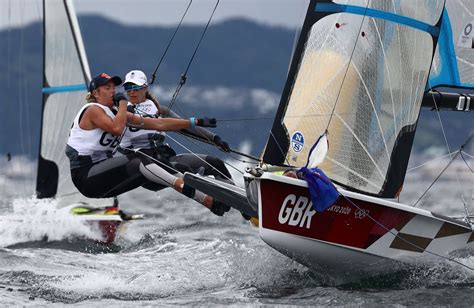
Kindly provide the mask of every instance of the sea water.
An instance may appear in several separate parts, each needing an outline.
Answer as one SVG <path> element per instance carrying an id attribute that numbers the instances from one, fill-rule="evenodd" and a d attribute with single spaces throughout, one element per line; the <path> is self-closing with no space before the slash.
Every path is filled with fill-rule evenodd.
<path id="1" fill-rule="evenodd" d="M 80 239 L 100 236 L 97 231 L 73 220 L 68 214 L 55 209 L 53 200 L 38 200 L 30 196 L 24 197 L 20 187 L 31 185 L 32 179 L 4 175 L 0 189 L 2 195 L 0 229 L 0 305 L 30 306 L 71 303 L 90 306 L 107 305 L 121 306 L 140 305 L 368 305 L 374 306 L 389 305 L 433 305 L 472 306 L 474 296 L 474 272 L 457 264 L 440 260 L 438 265 L 415 268 L 408 271 L 346 285 L 330 285 L 324 271 L 314 272 L 282 255 L 265 244 L 258 236 L 258 230 L 243 219 L 239 213 L 232 211 L 219 218 L 199 204 L 183 197 L 168 188 L 156 194 L 140 188 L 120 197 L 121 208 L 127 212 L 144 214 L 146 219 L 131 222 L 120 233 L 115 246 L 105 250 L 94 242 Z M 463 213 L 463 207 L 456 202 L 458 181 L 446 181 L 440 186 L 445 189 L 436 196 L 430 195 L 427 202 L 436 203 L 436 208 Z M 410 186 L 407 199 L 414 200 L 430 183 L 418 179 Z M 474 268 L 474 252 L 470 250 L 457 255 L 456 260 Z"/>

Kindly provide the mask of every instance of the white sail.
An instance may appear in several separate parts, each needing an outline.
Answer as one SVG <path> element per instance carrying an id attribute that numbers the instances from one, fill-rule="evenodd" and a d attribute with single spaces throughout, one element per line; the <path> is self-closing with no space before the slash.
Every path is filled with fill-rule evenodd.
<path id="1" fill-rule="evenodd" d="M 43 94 L 43 113 L 40 155 L 37 189 L 39 197 L 55 197 L 63 204 L 80 201 L 84 199 L 71 182 L 69 161 L 65 154 L 65 148 L 70 128 L 74 117 L 85 101 L 86 89 L 91 76 L 81 36 L 75 11 L 71 0 L 46 0 L 44 4 L 44 71 Z"/>
<path id="2" fill-rule="evenodd" d="M 320 167 L 335 181 L 351 189 L 382 196 L 393 196 L 402 184 L 434 51 L 434 43 L 439 31 L 438 23 L 442 15 L 445 1 L 416 1 L 410 0 L 388 1 L 339 1 L 332 3 L 317 3 L 308 10 L 329 14 L 316 21 L 306 20 L 301 54 L 295 69 L 294 79 L 289 79 L 286 89 L 287 97 L 282 97 L 280 120 L 290 142 L 285 157 L 285 163 L 296 166 L 302 166 L 306 163 L 310 149 L 324 131 L 328 128 L 330 147 L 326 159 Z M 278 147 L 267 148 L 264 159 L 271 156 L 268 151 L 284 151 L 285 147 L 279 143 Z M 283 138 L 275 132 L 269 139 Z M 303 145 L 297 140 L 304 140 Z"/>

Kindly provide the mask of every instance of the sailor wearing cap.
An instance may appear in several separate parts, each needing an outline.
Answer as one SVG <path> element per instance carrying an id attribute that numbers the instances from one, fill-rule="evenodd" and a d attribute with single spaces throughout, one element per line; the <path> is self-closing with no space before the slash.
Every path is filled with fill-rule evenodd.
<path id="1" fill-rule="evenodd" d="M 182 173 L 187 172 L 195 173 L 199 172 L 205 175 L 211 175 L 222 181 L 233 183 L 231 175 L 223 161 L 213 156 L 193 153 L 177 154 L 165 141 L 165 133 L 161 131 L 149 130 L 128 126 L 121 140 L 119 152 L 126 154 L 138 150 L 147 155 L 156 159 L 167 160 L 178 171 Z M 142 116 L 147 117 L 179 118 L 179 116 L 167 107 L 161 106 L 156 98 L 149 92 L 147 78 L 144 72 L 139 70 L 132 70 L 126 74 L 123 86 L 127 94 L 129 102 L 128 110 Z M 185 133 L 207 140 L 213 143 L 224 151 L 229 151 L 230 149 L 227 143 L 222 138 L 208 130 L 199 127 L 185 129 Z M 142 186 L 155 191 L 163 188 L 163 186 L 151 184 Z M 211 210 L 218 215 L 222 210 L 216 206 Z"/>
<path id="2" fill-rule="evenodd" d="M 132 153 L 122 156 L 113 156 L 115 148 L 119 145 L 121 137 L 127 125 L 141 126 L 145 129 L 163 131 L 177 131 L 197 126 L 210 127 L 216 127 L 216 119 L 179 119 L 149 118 L 139 117 L 127 111 L 127 100 L 123 93 L 115 93 L 116 86 L 122 83 L 121 77 L 116 76 L 112 77 L 105 73 L 102 73 L 92 79 L 89 85 L 89 92 L 86 98 L 87 102 L 79 111 L 74 120 L 67 143 L 66 154 L 70 161 L 72 181 L 76 187 L 84 196 L 92 198 L 102 198 L 113 197 L 136 188 L 150 182 L 168 187 L 172 187 L 178 191 L 192 191 L 194 198 L 210 209 L 213 204 L 213 198 L 185 187 L 183 180 L 172 174 L 173 169 L 162 163 L 158 164 L 145 156 L 137 153 Z"/>

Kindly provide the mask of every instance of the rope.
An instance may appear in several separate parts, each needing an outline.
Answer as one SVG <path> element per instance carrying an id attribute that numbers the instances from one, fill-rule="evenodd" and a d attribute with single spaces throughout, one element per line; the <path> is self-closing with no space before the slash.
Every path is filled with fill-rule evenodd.
<path id="1" fill-rule="evenodd" d="M 423 167 L 438 160 L 440 160 L 449 156 L 453 155 L 456 152 L 451 152 L 453 153 L 449 153 L 440 157 L 435 158 L 418 166 L 408 169 L 407 172 L 408 173 Z"/>
<path id="2" fill-rule="evenodd" d="M 200 146 L 196 143 L 193 142 L 189 139 L 192 139 L 208 144 L 215 146 L 215 143 L 209 140 L 203 135 L 199 136 L 194 135 L 181 131 L 177 132 L 178 133 L 185 137 L 196 146 L 205 151 L 206 153 L 211 154 L 211 153 Z M 252 162 L 243 160 L 235 157 L 230 154 L 231 153 L 237 154 L 251 159 L 260 163 L 261 159 L 246 153 L 241 152 L 234 149 L 229 149 L 229 153 L 224 152 L 227 156 L 237 161 L 244 163 L 254 163 Z M 140 116 L 151 117 L 154 116 L 138 108 L 135 108 L 134 113 L 140 113 Z M 223 161 L 224 163 L 240 173 L 243 174 L 242 171 L 231 164 L 227 162 Z M 173 138 L 168 135 L 172 140 L 176 141 L 176 143 L 180 145 L 191 153 L 194 154 L 193 152 L 182 145 Z M 214 169 L 219 172 L 220 171 L 212 166 L 210 166 Z"/>
<path id="3" fill-rule="evenodd" d="M 425 191 L 419 198 L 415 203 L 413 206 L 416 207 L 416 206 L 420 200 L 424 197 L 431 188 L 438 180 L 441 176 L 458 156 L 462 154 L 462 151 L 467 144 L 474 138 L 474 134 L 472 134 L 467 140 L 460 148 L 448 163 L 434 180 Z M 463 203 L 465 214 L 465 218 L 468 222 L 469 221 L 468 217 L 470 217 L 466 202 L 465 201 L 462 193 L 459 188 L 460 186 L 459 178 L 457 174 L 458 173 L 455 173 L 458 180 L 458 191 L 460 192 L 461 200 Z M 471 225 L 471 230 L 474 230 Z"/>
<path id="4" fill-rule="evenodd" d="M 153 84 L 156 78 L 156 74 L 164 58 L 167 53 L 170 46 L 173 41 L 175 36 L 179 29 L 191 5 L 193 0 L 190 0 L 186 9 L 180 20 L 180 21 L 173 34 L 169 41 L 161 58 L 159 61 L 159 62 L 152 75 L 152 78 L 150 84 L 151 85 Z"/>
<path id="5" fill-rule="evenodd" d="M 223 119 L 221 118 L 217 120 L 220 122 L 235 122 L 248 121 L 265 120 L 272 120 L 275 118 L 271 117 L 259 117 L 255 118 L 234 118 Z"/>
<path id="6" fill-rule="evenodd" d="M 431 95 L 438 119 L 448 152 L 451 153 L 450 147 L 448 142 L 443 123 L 442 122 L 438 106 L 436 100 L 434 96 L 434 92 L 431 92 Z M 468 144 L 474 136 L 473 133 L 468 139 L 461 147 L 449 164 L 428 188 L 418 200 L 415 204 L 415 206 L 439 178 L 446 169 L 459 154 L 466 144 Z M 461 198 L 465 212 L 466 218 L 470 216 L 467 205 L 465 201 L 464 196 L 462 192 L 459 187 L 461 187 L 460 180 L 458 175 L 455 171 L 455 177 L 456 179 L 458 192 Z M 429 88 L 433 88 L 432 87 L 428 78 L 428 84 Z"/>
<path id="7" fill-rule="evenodd" d="M 460 154 L 463 160 L 468 168 L 471 172 L 472 173 L 474 173 L 474 169 L 471 168 L 471 167 L 466 160 L 464 156 L 464 154 L 468 155 L 462 151 L 460 151 Z"/>
<path id="8" fill-rule="evenodd" d="M 200 141 L 211 145 L 215 145 L 214 143 L 204 138 L 185 133 L 186 132 L 178 132 L 182 135 L 188 138 Z M 228 151 L 251 159 L 258 162 L 261 162 L 261 159 L 254 156 L 250 154 L 244 153 L 234 149 L 231 149 Z"/>
<path id="9" fill-rule="evenodd" d="M 474 159 L 474 156 L 471 155 L 463 151 L 462 151 L 464 155 L 468 156 L 469 158 Z"/>
<path id="10" fill-rule="evenodd" d="M 464 267 L 470 270 L 474 270 L 474 268 L 464 264 L 452 258 L 447 257 L 428 250 L 419 246 L 412 242 L 400 236 L 374 218 L 369 214 L 366 215 L 375 223 L 397 238 L 414 247 L 422 251 L 427 253 L 441 258 L 455 263 Z M 341 194 L 345 200 L 349 201 L 348 202 L 359 210 L 364 210 L 358 206 L 351 200 L 347 197 L 342 194 Z"/>
<path id="11" fill-rule="evenodd" d="M 203 162 L 207 165 L 209 166 L 220 174 L 225 178 L 228 180 L 233 182 L 233 180 L 232 179 L 228 177 L 219 170 L 205 160 L 200 157 L 200 156 L 193 152 L 183 144 L 174 138 L 171 137 L 171 136 L 167 136 L 171 139 L 187 151 L 191 154 L 198 158 L 199 160 Z"/>
<path id="12" fill-rule="evenodd" d="M 458 156 L 460 152 L 458 151 L 455 156 L 451 158 L 451 159 L 448 163 L 438 175 L 435 179 L 424 192 L 413 205 L 413 207 L 416 207 L 419 202 L 427 193 L 431 188 L 438 180 L 441 176 L 447 169 L 452 163 L 457 156 Z"/>
<path id="13" fill-rule="evenodd" d="M 214 14 L 219 4 L 220 0 L 217 0 L 217 1 L 204 29 L 193 53 L 189 61 L 185 71 L 181 76 L 181 78 L 176 89 L 174 93 L 171 101 L 168 107 L 171 109 L 174 104 L 175 106 L 176 100 L 177 98 L 181 89 L 184 85 L 186 82 L 187 78 L 187 74 L 196 54 L 207 31 Z M 180 113 L 184 115 L 184 113 L 180 111 Z"/>
<path id="14" fill-rule="evenodd" d="M 208 144 L 213 145 L 215 145 L 206 139 L 199 138 L 199 137 L 187 134 L 182 132 L 177 132 L 184 138 L 185 138 L 195 146 L 202 150 L 203 151 L 209 154 L 212 154 L 208 150 L 201 146 L 197 143 L 190 139 L 192 139 Z M 230 167 L 238 172 L 243 175 L 245 173 L 233 165 L 223 160 L 224 164 Z M 246 163 L 246 161 L 240 160 L 234 157 L 228 153 L 224 153 L 229 157 L 236 160 L 240 162 Z M 182 146 L 191 153 L 194 153 L 188 149 L 182 145 L 175 139 L 168 135 L 169 137 L 179 145 Z M 214 169 L 217 169 L 212 166 L 210 166 Z"/>
<path id="15" fill-rule="evenodd" d="M 281 147 L 280 146 L 277 139 L 276 138 L 271 130 L 270 129 L 270 134 L 273 139 L 274 139 L 277 146 L 280 152 L 283 156 L 285 159 L 287 163 L 288 168 L 289 167 L 292 167 L 288 160 L 288 159 L 285 153 Z"/>

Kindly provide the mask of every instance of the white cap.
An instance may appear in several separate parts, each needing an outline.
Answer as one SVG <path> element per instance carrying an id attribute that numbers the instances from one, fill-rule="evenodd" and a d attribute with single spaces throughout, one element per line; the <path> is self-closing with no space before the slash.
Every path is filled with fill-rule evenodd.
<path id="1" fill-rule="evenodd" d="M 147 78 L 144 72 L 143 72 L 139 70 L 133 70 L 126 74 L 124 84 L 128 83 L 132 83 L 137 85 L 140 86 L 147 85 Z"/>

